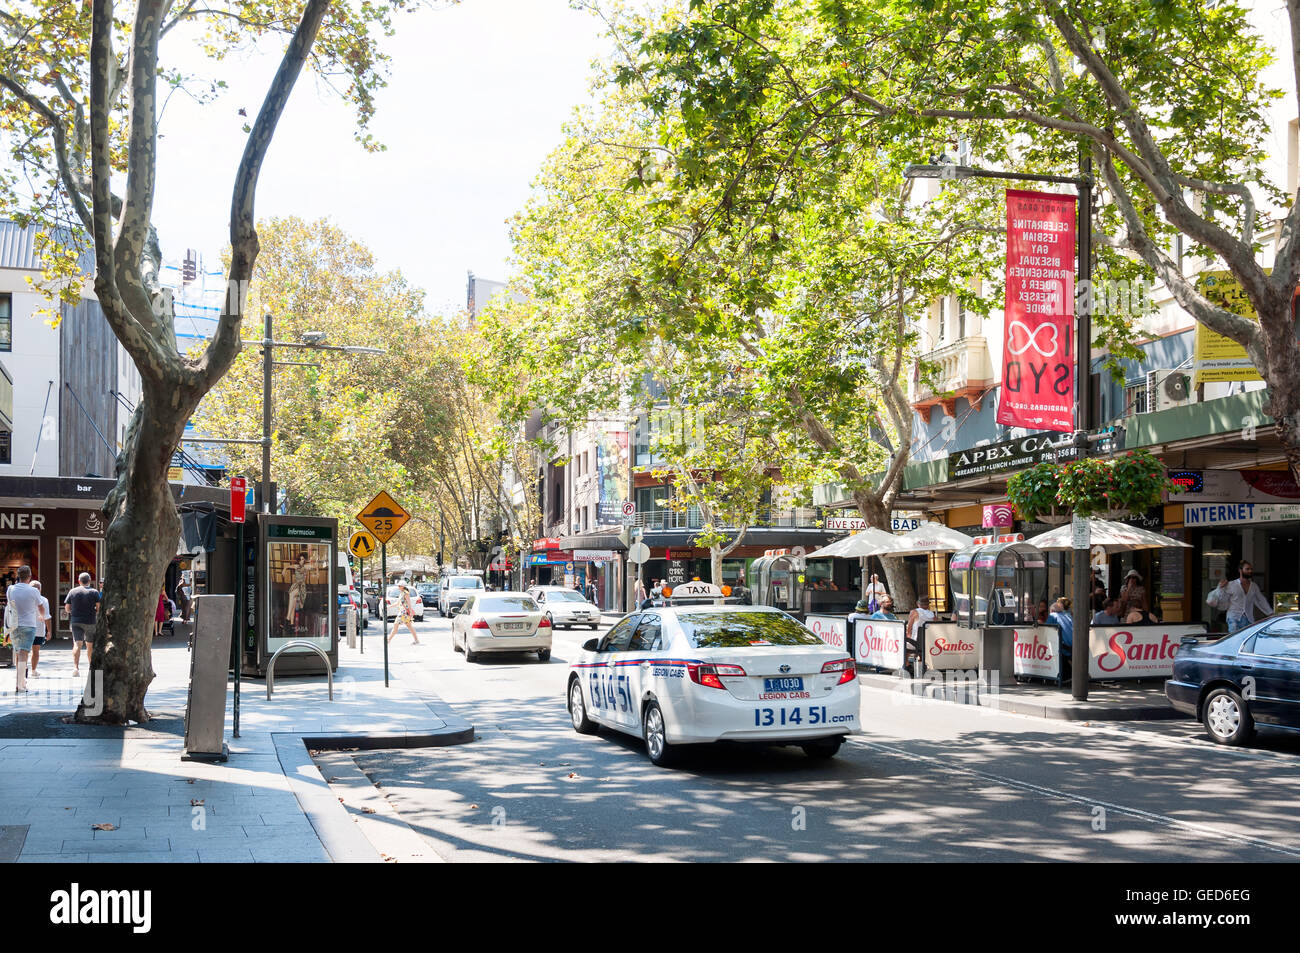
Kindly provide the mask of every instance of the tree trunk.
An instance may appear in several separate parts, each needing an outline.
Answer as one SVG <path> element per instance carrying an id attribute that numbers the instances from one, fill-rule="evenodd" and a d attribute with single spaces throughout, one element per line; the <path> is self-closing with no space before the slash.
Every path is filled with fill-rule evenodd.
<path id="1" fill-rule="evenodd" d="M 916 594 L 902 557 L 881 556 L 881 560 L 886 576 L 887 589 L 893 601 L 896 615 L 899 611 L 909 612 L 915 606 Z M 866 492 L 858 492 L 853 495 L 860 514 L 869 525 L 890 532 L 892 515 L 879 498 Z"/>
<path id="2" fill-rule="evenodd" d="M 181 525 L 166 474 L 189 413 L 181 408 L 160 401 L 156 386 L 148 384 L 128 428 L 125 445 L 116 465 L 117 484 L 109 494 L 103 511 L 107 520 L 104 592 L 96 632 L 90 678 L 91 692 L 78 706 L 75 717 L 77 722 L 120 725 L 150 720 L 143 701 L 154 676 L 151 651 L 158 601 L 167 566 L 176 552 Z"/>

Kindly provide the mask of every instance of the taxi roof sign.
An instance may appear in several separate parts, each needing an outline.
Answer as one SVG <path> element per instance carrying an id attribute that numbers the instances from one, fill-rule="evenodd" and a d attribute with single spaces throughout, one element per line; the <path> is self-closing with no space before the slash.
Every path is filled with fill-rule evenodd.
<path id="1" fill-rule="evenodd" d="M 385 491 L 380 491 L 357 516 L 358 521 L 364 526 L 382 543 L 389 541 L 410 519 L 410 514 Z"/>
<path id="2" fill-rule="evenodd" d="M 362 530 L 352 533 L 349 542 L 349 550 L 352 555 L 360 559 L 369 558 L 375 551 L 378 545 L 376 539 L 369 531 Z"/>
<path id="3" fill-rule="evenodd" d="M 731 586 L 719 587 L 711 583 L 694 580 L 663 588 L 663 599 L 675 603 L 685 600 L 703 599 L 714 600 L 721 600 L 731 596 Z"/>

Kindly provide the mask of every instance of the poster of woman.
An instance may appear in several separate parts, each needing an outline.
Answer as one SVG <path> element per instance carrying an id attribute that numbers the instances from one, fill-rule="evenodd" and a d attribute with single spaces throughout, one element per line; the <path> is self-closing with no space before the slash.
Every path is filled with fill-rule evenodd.
<path id="1" fill-rule="evenodd" d="M 330 615 L 329 592 L 331 546 L 325 542 L 272 542 L 269 547 L 269 576 L 271 583 L 271 638 L 267 647 L 271 652 L 291 640 L 309 640 L 317 643 L 327 651 L 330 647 Z"/>

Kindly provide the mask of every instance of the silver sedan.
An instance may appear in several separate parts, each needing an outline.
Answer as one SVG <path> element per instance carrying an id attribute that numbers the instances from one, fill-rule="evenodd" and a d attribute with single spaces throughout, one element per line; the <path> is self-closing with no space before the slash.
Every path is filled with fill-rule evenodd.
<path id="1" fill-rule="evenodd" d="M 465 652 L 467 662 L 476 662 L 485 652 L 537 652 L 540 662 L 549 661 L 552 647 L 552 622 L 530 595 L 515 593 L 484 593 L 471 595 L 462 607 L 452 610 L 452 649 Z"/>
<path id="2" fill-rule="evenodd" d="M 601 621 L 601 609 L 589 601 L 580 593 L 575 590 L 559 586 L 552 587 L 535 587 L 527 591 L 550 617 L 555 628 L 572 628 L 578 625 L 586 625 L 594 631 Z"/>

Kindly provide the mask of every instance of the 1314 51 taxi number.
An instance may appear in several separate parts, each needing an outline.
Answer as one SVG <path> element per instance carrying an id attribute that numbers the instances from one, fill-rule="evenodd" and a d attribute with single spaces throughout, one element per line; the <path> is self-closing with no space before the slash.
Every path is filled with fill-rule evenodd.
<path id="1" fill-rule="evenodd" d="M 589 691 L 592 707 L 626 712 L 632 709 L 629 677 L 625 675 L 611 675 L 603 673 L 595 673 L 589 676 Z"/>
<path id="2" fill-rule="evenodd" d="M 799 725 L 815 726 L 832 723 L 826 706 L 813 706 L 806 708 L 795 707 L 788 709 L 754 708 L 754 723 L 756 727 Z M 835 721 L 852 719 L 851 715 L 836 716 Z"/>

